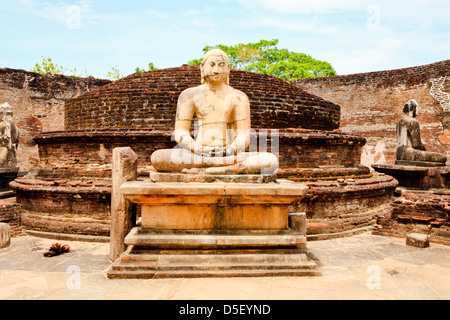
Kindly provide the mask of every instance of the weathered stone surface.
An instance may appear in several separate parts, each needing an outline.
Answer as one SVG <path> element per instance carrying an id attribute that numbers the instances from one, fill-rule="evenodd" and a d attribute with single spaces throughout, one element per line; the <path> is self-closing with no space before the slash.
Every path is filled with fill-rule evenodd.
<path id="1" fill-rule="evenodd" d="M 276 182 L 276 175 L 208 175 L 202 172 L 196 174 L 170 173 L 163 173 L 151 171 L 150 174 L 150 180 L 155 183 L 160 182 L 167 182 L 190 183 L 212 183 L 217 182 L 232 183 L 230 182 L 239 183 L 253 183 L 257 184 L 266 183 L 271 183 Z"/>
<path id="2" fill-rule="evenodd" d="M 321 276 L 322 274 L 317 268 L 316 263 L 309 259 L 305 253 L 279 250 L 268 254 L 261 253 L 257 254 L 245 251 L 228 253 L 224 252 L 217 252 L 193 254 L 184 254 L 180 252 L 167 252 L 163 254 L 135 254 L 131 252 L 119 259 L 112 265 L 107 274 L 109 279 L 153 279 L 176 278 L 201 278 L 260 277 L 288 277 Z"/>
<path id="3" fill-rule="evenodd" d="M 115 260 L 108 272 L 108 277 L 112 279 L 125 278 L 229 277 L 304 276 L 317 276 L 322 274 L 317 270 L 317 265 L 306 256 L 306 236 L 288 228 L 289 205 L 301 201 L 309 188 L 300 184 L 289 182 L 273 183 L 225 183 L 221 182 L 205 183 L 180 183 L 140 181 L 130 181 L 122 184 L 120 191 L 125 199 L 141 206 L 141 225 L 133 229 L 126 237 L 124 243 L 130 247 L 121 257 Z"/>
<path id="4" fill-rule="evenodd" d="M 406 235 L 406 245 L 421 248 L 425 248 L 429 247 L 429 239 L 428 235 L 424 234 L 415 233 L 411 233 Z"/>
<path id="5" fill-rule="evenodd" d="M 137 179 L 137 156 L 131 148 L 116 148 L 113 152 L 112 188 L 111 193 L 111 211 L 110 256 L 110 260 L 113 261 L 121 255 L 125 250 L 124 238 L 136 223 L 136 217 L 133 215 L 132 208 L 129 203 L 125 200 L 120 190 L 121 185 L 125 182 L 135 180 Z"/>
<path id="6" fill-rule="evenodd" d="M 19 168 L 0 168 L 0 198 L 9 197 L 14 195 L 14 193 L 9 186 L 10 182 L 15 181 L 13 180 L 17 178 L 19 172 Z"/>
<path id="7" fill-rule="evenodd" d="M 4 223 L 0 223 L 0 249 L 2 249 L 10 246 L 11 239 L 10 238 L 10 227 L 8 224 Z"/>
<path id="8" fill-rule="evenodd" d="M 292 229 L 297 231 L 302 235 L 306 237 L 307 225 L 306 213 L 292 213 L 290 214 L 289 215 L 289 227 Z"/>
<path id="9" fill-rule="evenodd" d="M 215 249 L 213 250 L 253 248 L 266 249 L 277 247 L 281 244 L 287 247 L 304 247 L 306 244 L 306 237 L 298 233 L 293 233 L 286 230 L 283 232 L 275 232 L 259 230 L 241 230 L 233 232 L 229 229 L 228 232 L 220 233 L 191 232 L 182 234 L 175 232 L 168 232 L 154 231 L 150 229 L 137 228 L 133 228 L 124 241 L 128 245 L 152 247 L 154 249 L 169 249 L 173 250 L 194 249 L 200 250 Z"/>
<path id="10" fill-rule="evenodd" d="M 141 205 L 142 227 L 159 230 L 285 230 L 288 226 L 288 209 L 290 205 L 300 202 L 309 189 L 301 184 L 281 183 L 248 184 L 242 183 L 155 183 L 139 181 L 132 181 L 123 184 L 120 189 L 125 199 Z"/>
<path id="11" fill-rule="evenodd" d="M 436 167 L 428 166 L 418 166 L 419 163 L 408 163 L 411 165 L 373 165 L 372 167 L 378 172 L 394 177 L 399 183 L 400 187 L 423 190 L 428 190 L 432 189 L 445 188 L 450 185 L 450 167 L 434 166 Z"/>

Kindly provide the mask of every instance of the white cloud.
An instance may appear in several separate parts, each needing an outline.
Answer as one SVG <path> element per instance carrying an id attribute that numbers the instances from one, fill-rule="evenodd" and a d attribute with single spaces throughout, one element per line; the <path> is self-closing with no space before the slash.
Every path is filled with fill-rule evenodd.
<path id="1" fill-rule="evenodd" d="M 262 7 L 265 9 L 281 13 L 296 14 L 326 13 L 334 11 L 360 10 L 364 10 L 371 4 L 372 0 L 318 0 L 314 1 L 308 0 L 279 0 L 275 1 L 271 0 L 237 0 L 242 4 L 250 7 L 257 5 Z"/>
<path id="2" fill-rule="evenodd" d="M 15 11 L 28 14 L 32 16 L 49 20 L 66 25 L 68 17 L 72 14 L 67 9 L 76 6 L 81 13 L 85 14 L 91 12 L 91 9 L 93 0 L 64 1 L 59 1 L 53 4 L 47 1 L 35 0 L 13 0 L 1 4 L 7 6 L 7 11 Z"/>
<path id="3" fill-rule="evenodd" d="M 0 67 L 7 67 L 9 65 L 9 61 L 5 59 L 1 59 L 0 57 Z"/>
<path id="4" fill-rule="evenodd" d="M 199 15 L 200 13 L 200 11 L 190 8 L 192 9 L 190 9 L 183 14 L 186 16 L 192 16 Z"/>
<path id="5" fill-rule="evenodd" d="M 35 1 L 33 0 L 18 0 L 19 4 L 22 6 L 28 7 L 32 7 L 33 6 Z"/>

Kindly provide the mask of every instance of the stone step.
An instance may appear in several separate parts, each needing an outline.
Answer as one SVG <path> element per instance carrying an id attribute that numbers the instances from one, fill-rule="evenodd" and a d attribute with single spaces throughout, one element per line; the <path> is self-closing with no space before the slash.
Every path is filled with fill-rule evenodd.
<path id="1" fill-rule="evenodd" d="M 177 254 L 173 255 L 139 254 L 131 254 L 127 252 L 113 264 L 108 272 L 108 277 L 116 279 L 121 278 L 138 278 L 142 279 L 157 278 L 204 277 L 246 277 L 251 276 L 256 277 L 279 276 L 316 276 L 321 274 L 317 269 L 316 263 L 309 259 L 306 254 L 301 253 L 295 254 L 242 254 L 238 255 L 228 254 Z"/>
<path id="2" fill-rule="evenodd" d="M 238 269 L 234 270 L 179 270 L 157 271 L 152 270 L 144 271 L 132 271 L 128 270 L 124 271 L 109 270 L 106 276 L 110 279 L 161 279 L 184 278 L 220 278 L 243 277 L 247 278 L 250 277 L 313 277 L 323 275 L 320 271 L 312 269 L 299 269 L 295 270 L 289 269 L 281 269 L 271 270 L 263 269 L 257 270 Z"/>
<path id="3" fill-rule="evenodd" d="M 239 277 L 246 277 L 244 278 L 253 277 L 305 277 L 322 276 L 321 272 L 314 270 L 294 270 L 290 269 L 264 270 L 241 270 L 228 270 L 206 271 L 165 271 L 157 272 L 154 276 L 155 279 L 173 278 L 216 278 Z"/>
<path id="4" fill-rule="evenodd" d="M 302 246 L 306 245 L 306 237 L 293 231 L 289 234 L 272 235 L 268 234 L 254 235 L 250 234 L 236 235 L 212 234 L 157 234 L 144 231 L 140 228 L 135 228 L 125 237 L 125 244 L 137 246 L 147 246 L 156 248 L 179 249 L 187 248 L 190 249 L 213 248 L 241 248 L 250 247 L 254 248 L 261 247 L 265 248 L 276 247 L 282 247 Z"/>

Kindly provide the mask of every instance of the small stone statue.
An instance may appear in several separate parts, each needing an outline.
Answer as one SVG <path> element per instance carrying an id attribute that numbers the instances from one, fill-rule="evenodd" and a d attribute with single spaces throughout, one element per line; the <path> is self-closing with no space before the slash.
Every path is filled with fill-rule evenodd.
<path id="1" fill-rule="evenodd" d="M 250 142 L 250 105 L 248 97 L 242 92 L 233 88 L 229 85 L 230 65 L 228 57 L 224 51 L 215 48 L 206 53 L 201 64 L 201 86 L 190 88 L 181 93 L 178 100 L 174 137 L 178 147 L 173 149 L 159 150 L 153 153 L 151 159 L 152 166 L 158 171 L 165 172 L 183 172 L 188 173 L 203 170 L 207 174 L 218 175 L 241 174 L 273 174 L 278 168 L 278 159 L 274 154 L 265 152 L 246 152 Z M 194 116 L 197 118 L 199 130 L 195 141 L 190 134 L 191 124 Z"/>
<path id="2" fill-rule="evenodd" d="M 12 122 L 13 118 L 13 108 L 8 103 L 4 103 L 0 105 L 0 168 L 15 168 L 17 165 L 17 149 L 19 141 L 19 131 L 16 125 Z"/>
<path id="3" fill-rule="evenodd" d="M 418 104 L 415 100 L 411 100 L 403 107 L 403 114 L 397 125 L 397 160 L 396 164 L 413 165 L 422 166 L 426 165 L 435 166 L 445 166 L 447 161 L 446 155 L 427 151 L 421 140 L 420 129 L 420 124 L 415 118 L 418 114 L 419 108 Z"/>

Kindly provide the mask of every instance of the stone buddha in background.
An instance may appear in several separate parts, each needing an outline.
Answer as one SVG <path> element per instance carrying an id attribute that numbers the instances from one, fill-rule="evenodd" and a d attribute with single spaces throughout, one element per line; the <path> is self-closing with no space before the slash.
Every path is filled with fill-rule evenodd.
<path id="1" fill-rule="evenodd" d="M 418 103 L 414 100 L 410 100 L 403 108 L 403 114 L 397 125 L 397 164 L 405 164 L 414 165 L 416 162 L 418 166 L 426 164 L 433 166 L 445 166 L 447 161 L 446 155 L 427 151 L 421 140 L 420 129 L 420 125 L 416 117 L 418 115 L 419 109 Z"/>
<path id="2" fill-rule="evenodd" d="M 15 168 L 17 165 L 17 149 L 19 141 L 19 131 L 15 124 L 12 122 L 13 118 L 13 110 L 12 106 L 7 103 L 0 104 L 0 168 Z"/>
<path id="3" fill-rule="evenodd" d="M 278 168 L 278 159 L 274 154 L 265 152 L 246 152 L 249 146 L 251 125 L 250 116 L 250 105 L 248 97 L 242 92 L 233 88 L 229 85 L 230 73 L 230 65 L 228 57 L 224 51 L 215 48 L 206 53 L 200 66 L 201 70 L 201 86 L 190 88 L 181 93 L 178 100 L 174 136 L 177 146 L 173 149 L 159 150 L 153 153 L 151 157 L 152 166 L 158 171 L 165 172 L 180 172 L 189 173 L 202 172 L 214 175 L 241 174 L 273 174 Z M 195 116 L 198 123 L 198 132 L 195 140 L 190 133 L 191 125 Z"/>

